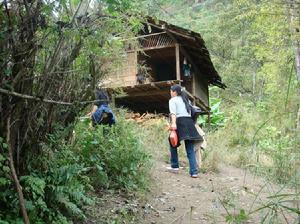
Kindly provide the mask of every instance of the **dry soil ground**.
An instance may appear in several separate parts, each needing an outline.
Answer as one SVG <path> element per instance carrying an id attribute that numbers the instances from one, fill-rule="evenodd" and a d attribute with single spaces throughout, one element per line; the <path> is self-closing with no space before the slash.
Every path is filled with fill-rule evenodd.
<path id="1" fill-rule="evenodd" d="M 144 223 L 210 223 L 226 223 L 226 218 L 229 214 L 234 215 L 240 214 L 241 208 L 245 210 L 246 214 L 251 210 L 258 208 L 269 201 L 267 196 L 279 193 L 290 193 L 278 186 L 268 183 L 260 177 L 256 177 L 241 169 L 227 166 L 223 166 L 218 173 L 200 174 L 199 178 L 195 179 L 189 177 L 186 169 L 184 168 L 177 174 L 171 173 L 166 171 L 167 164 L 162 161 L 157 161 L 152 174 L 156 184 L 152 191 L 152 195 L 148 202 L 148 206 L 152 211 L 144 215 Z M 260 223 L 269 210 L 265 209 L 250 216 L 246 221 L 240 223 Z M 279 211 L 280 221 L 277 223 L 298 223 L 295 216 L 285 211 Z M 281 213 L 280 212 L 284 213 L 284 217 Z"/>

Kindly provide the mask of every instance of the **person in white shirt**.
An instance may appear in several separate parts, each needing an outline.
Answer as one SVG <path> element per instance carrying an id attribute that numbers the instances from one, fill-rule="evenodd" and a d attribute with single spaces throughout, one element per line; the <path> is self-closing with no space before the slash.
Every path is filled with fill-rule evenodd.
<path id="1" fill-rule="evenodd" d="M 189 172 L 191 177 L 196 178 L 198 177 L 198 171 L 194 148 L 194 141 L 199 141 L 203 140 L 197 131 L 195 127 L 194 122 L 191 117 L 191 111 L 188 97 L 185 91 L 181 87 L 180 85 L 173 85 L 170 90 L 171 98 L 169 101 L 169 108 L 171 120 L 170 129 L 176 130 L 178 135 L 179 143 L 175 148 L 170 143 L 171 163 L 171 170 L 175 172 L 179 171 L 179 165 L 177 148 L 182 140 L 185 142 L 185 146 L 188 160 L 189 160 Z"/>

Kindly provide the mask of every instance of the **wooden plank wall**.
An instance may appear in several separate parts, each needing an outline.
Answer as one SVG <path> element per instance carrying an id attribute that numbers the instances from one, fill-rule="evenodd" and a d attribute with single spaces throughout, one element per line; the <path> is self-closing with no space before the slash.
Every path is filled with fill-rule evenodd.
<path id="1" fill-rule="evenodd" d="M 206 106 L 209 106 L 209 100 L 208 96 L 209 96 L 208 90 L 208 86 L 207 82 L 201 75 L 197 74 L 195 76 L 195 84 L 194 82 L 195 88 L 195 96 L 199 98 Z"/>
<path id="2" fill-rule="evenodd" d="M 110 81 L 110 83 L 106 84 L 105 87 L 113 88 L 117 87 L 126 86 L 136 85 L 137 63 L 137 52 L 128 52 L 126 57 L 122 63 L 112 70 L 110 74 L 108 74 L 106 79 Z"/>

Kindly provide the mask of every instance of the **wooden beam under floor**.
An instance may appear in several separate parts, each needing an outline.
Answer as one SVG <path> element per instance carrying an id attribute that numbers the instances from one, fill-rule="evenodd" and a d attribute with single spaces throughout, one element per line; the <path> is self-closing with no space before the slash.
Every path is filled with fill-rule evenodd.
<path id="1" fill-rule="evenodd" d="M 128 93 L 126 97 L 133 97 L 148 96 L 146 95 L 150 96 L 154 96 L 161 95 L 169 94 L 169 89 L 165 89 L 167 90 L 158 90 L 144 91 Z M 122 98 L 125 96 L 118 97 L 117 95 L 116 98 Z"/>

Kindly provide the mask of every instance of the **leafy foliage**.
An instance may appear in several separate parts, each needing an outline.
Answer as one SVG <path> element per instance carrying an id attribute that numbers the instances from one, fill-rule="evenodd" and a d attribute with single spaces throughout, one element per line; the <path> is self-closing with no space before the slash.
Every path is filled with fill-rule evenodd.
<path id="1" fill-rule="evenodd" d="M 11 119 L 10 138 L 12 142 L 22 142 L 22 148 L 18 163 L 23 168 L 26 175 L 27 167 L 25 159 L 30 154 L 39 151 L 39 145 L 46 140 L 46 136 L 54 130 L 57 124 L 66 126 L 73 122 L 75 117 L 85 106 L 77 102 L 93 99 L 93 92 L 102 78 L 117 64 L 125 57 L 123 43 L 120 39 L 131 37 L 136 34 L 141 27 L 142 16 L 135 11 L 138 1 L 124 1 L 54 1 L 50 2 L 44 1 L 34 1 L 30 3 L 26 2 L 18 4 L 12 1 L 6 1 L 1 4 L 1 37 L 0 76 L 1 88 L 25 95 L 36 96 L 38 100 L 26 100 L 6 95 L 1 95 L 1 111 L 0 131 L 6 139 L 7 127 L 7 121 Z M 50 99 L 54 101 L 73 102 L 73 106 L 66 104 L 46 104 L 41 101 L 45 99 Z M 12 144 L 14 155 L 16 151 L 14 143 Z M 26 22 L 22 19 L 26 17 Z"/>
<path id="2" fill-rule="evenodd" d="M 215 65 L 228 87 L 227 91 L 211 90 L 213 115 L 211 121 L 214 132 L 210 134 L 209 147 L 217 149 L 222 158 L 229 163 L 245 167 L 254 167 L 257 172 L 262 173 L 282 183 L 293 181 L 293 185 L 299 185 L 299 136 L 296 127 L 299 104 L 299 82 L 296 78 L 294 68 L 294 52 L 293 43 L 300 38 L 290 32 L 296 25 L 289 18 L 290 5 L 282 3 L 278 4 L 268 0 L 257 1 L 239 0 L 210 0 L 198 1 L 162 0 L 138 1 L 127 0 L 83 1 L 66 0 L 62 1 L 31 1 L 18 4 L 13 1 L 5 1 L 1 4 L 0 17 L 0 78 L 1 88 L 39 97 L 40 99 L 49 98 L 54 100 L 71 102 L 91 99 L 93 89 L 98 81 L 104 77 L 106 73 L 122 60 L 124 53 L 121 39 L 133 37 L 139 30 L 146 10 L 153 15 L 180 26 L 200 32 L 205 40 Z M 1 94 L 0 99 L 0 151 L 0 215 L 1 223 L 20 223 L 17 197 L 10 175 L 7 153 L 7 121 L 11 118 L 11 141 L 22 145 L 21 150 L 16 148 L 17 144 L 12 144 L 16 162 L 26 199 L 26 206 L 34 223 L 68 223 L 73 217 L 84 218 L 83 206 L 92 202 L 87 193 L 92 187 L 124 188 L 133 190 L 145 187 L 148 156 L 142 149 L 142 133 L 134 124 L 126 122 L 121 118 L 117 126 L 110 129 L 101 126 L 93 128 L 84 123 L 78 123 L 75 129 L 75 137 L 69 142 L 70 130 L 65 127 L 73 122 L 82 107 L 76 103 L 73 107 L 57 106 L 40 102 L 26 101 Z M 242 211 L 236 216 L 228 216 L 228 221 L 243 221 L 245 215 Z M 65 130 L 54 134 L 59 125 Z M 222 113 L 220 109 L 220 100 L 216 99 L 222 99 Z"/>
<path id="3" fill-rule="evenodd" d="M 143 146 L 144 137 L 140 132 L 140 128 L 132 122 L 125 121 L 122 114 L 115 125 L 110 128 L 105 126 L 89 127 L 88 123 L 82 122 L 76 126 L 73 147 L 81 156 L 81 160 L 90 168 L 90 174 L 93 178 L 93 185 L 96 187 L 104 187 L 125 188 L 129 190 L 145 189 L 147 185 L 146 173 L 149 167 L 149 155 L 144 151 Z"/>
<path id="4" fill-rule="evenodd" d="M 283 2 L 278 4 L 267 0 L 262 1 L 234 0 L 219 1 L 215 0 L 193 1 L 169 1 L 161 0 L 155 5 L 159 10 L 154 13 L 160 18 L 165 19 L 172 23 L 198 32 L 202 35 L 211 54 L 213 62 L 228 88 L 224 91 L 214 88 L 209 91 L 212 98 L 222 99 L 222 110 L 225 114 L 220 114 L 218 109 L 211 106 L 214 110 L 212 117 L 212 125 L 220 123 L 222 127 L 209 136 L 212 149 L 220 150 L 225 149 L 222 158 L 226 158 L 228 163 L 246 167 L 256 167 L 253 169 L 281 183 L 293 181 L 298 174 L 299 165 L 296 161 L 299 157 L 299 135 L 297 135 L 297 111 L 299 111 L 299 81 L 295 75 L 294 54 L 294 41 L 300 38 L 292 34 L 291 30 L 300 25 L 291 22 L 290 14 L 291 6 Z M 205 124 L 205 120 L 201 117 L 198 122 Z M 227 118 L 224 124 L 222 116 Z"/>
<path id="5" fill-rule="evenodd" d="M 9 222 L 18 222 L 19 213 L 18 202 L 10 176 L 12 172 L 8 171 L 5 139 L 11 139 L 10 147 L 24 193 L 26 206 L 31 221 L 35 223 L 67 223 L 71 217 L 83 218 L 82 205 L 92 202 L 86 193 L 90 188 L 90 179 L 94 180 L 98 177 L 89 177 L 86 173 L 88 168 L 72 150 L 67 144 L 72 128 L 66 128 L 74 121 L 76 116 L 85 106 L 77 102 L 93 99 L 93 92 L 99 82 L 115 64 L 120 63 L 125 55 L 122 39 L 134 36 L 140 29 L 143 16 L 138 11 L 139 1 L 124 0 L 120 1 L 84 1 L 65 0 L 61 1 L 34 1 L 26 2 L 5 1 L 1 3 L 0 18 L 0 78 L 1 88 L 21 94 L 35 96 L 37 100 L 27 100 L 9 95 L 0 95 L 0 116 L 1 150 L 0 203 L 0 218 Z M 50 99 L 54 101 L 73 102 L 73 105 L 41 102 L 45 99 Z M 61 136 L 54 134 L 59 127 L 66 130 L 60 132 Z M 132 166 L 132 171 L 136 172 L 137 168 Z M 126 182 L 124 178 L 118 182 Z"/>
<path id="6" fill-rule="evenodd" d="M 73 136 L 71 142 L 65 141 L 63 137 L 65 130 L 62 129 L 49 136 L 49 142 L 42 146 L 43 152 L 34 161 L 30 162 L 30 175 L 25 175 L 20 178 L 26 200 L 26 208 L 28 212 L 30 220 L 35 223 L 68 223 L 72 220 L 84 219 L 85 215 L 84 206 L 93 204 L 94 199 L 88 194 L 96 189 L 104 188 L 115 189 L 125 189 L 131 191 L 141 191 L 147 188 L 148 184 L 148 176 L 150 156 L 144 149 L 143 141 L 145 137 L 140 129 L 135 123 L 127 121 L 121 116 L 118 120 L 117 124 L 111 128 L 106 126 L 98 126 L 94 127 L 90 126 L 90 120 L 83 121 L 79 121 L 75 127 Z M 0 155 L 0 163 L 1 171 L 0 187 L 1 191 L 0 195 L 1 209 L 0 218 L 9 222 L 17 222 L 19 216 L 17 195 L 13 188 L 13 184 L 9 178 L 9 168 L 5 165 L 6 159 L 4 156 Z"/>
<path id="7" fill-rule="evenodd" d="M 201 116 L 199 117 L 197 122 L 201 125 L 208 130 L 216 130 L 221 127 L 224 127 L 225 121 L 225 119 L 224 112 L 222 112 L 220 107 L 222 102 L 221 99 L 214 98 L 210 98 L 210 103 L 211 113 L 210 118 L 209 118 L 205 116 Z M 208 120 L 209 119 L 211 120 Z"/>
<path id="8" fill-rule="evenodd" d="M 228 214 L 226 217 L 226 222 L 229 223 L 240 224 L 245 223 L 248 219 L 249 218 L 245 212 L 245 210 L 241 209 L 239 213 L 240 214 L 235 215 L 231 214 Z"/>
<path id="9" fill-rule="evenodd" d="M 91 189 L 88 176 L 82 177 L 83 165 L 78 165 L 74 154 L 66 149 L 62 149 L 55 153 L 49 148 L 50 156 L 49 154 L 45 160 L 42 156 L 36 158 L 38 162 L 38 168 L 35 168 L 31 175 L 22 176 L 20 179 L 25 197 L 27 200 L 25 205 L 29 215 L 30 220 L 35 223 L 69 223 L 65 216 L 84 217 L 83 212 L 80 208 L 82 205 L 92 203 L 92 199 L 86 196 L 86 191 Z M 18 200 L 13 184 L 9 177 L 10 172 L 9 168 L 5 165 L 5 159 L 1 154 L 1 182 L 0 187 L 1 191 L 0 195 L 1 207 L 0 219 L 4 221 L 4 223 L 23 223 L 19 217 Z M 37 165 L 37 164 L 31 163 L 31 167 Z"/>
<path id="10" fill-rule="evenodd" d="M 18 208 L 17 192 L 14 190 L 14 186 L 12 181 L 10 177 L 10 170 L 8 164 L 8 157 L 6 152 L 7 148 L 6 143 L 3 142 L 3 138 L 1 136 L 0 138 L 0 148 L 1 152 L 0 157 L 0 208 L 0 222 L 1 224 L 14 223 L 23 223 L 21 218 L 19 218 L 18 213 L 19 213 Z M 9 213 L 5 212 L 7 211 L 11 211 Z"/>

